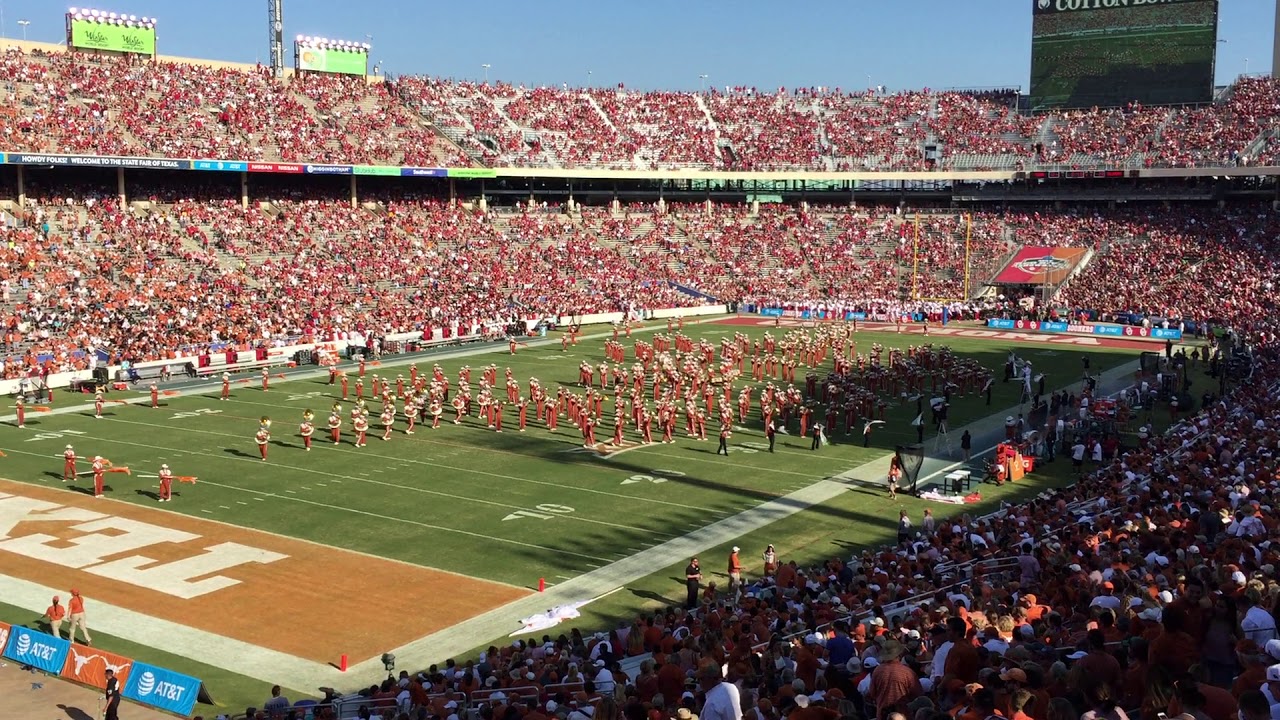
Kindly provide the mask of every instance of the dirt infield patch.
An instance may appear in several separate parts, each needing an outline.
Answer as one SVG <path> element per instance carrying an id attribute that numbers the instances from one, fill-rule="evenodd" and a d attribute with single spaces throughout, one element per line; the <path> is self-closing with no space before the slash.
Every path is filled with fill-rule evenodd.
<path id="1" fill-rule="evenodd" d="M 92 630 L 94 601 L 101 601 L 305 659 L 332 663 L 343 653 L 356 663 L 529 594 L 518 588 L 145 507 L 0 479 L 0 564 L 4 574 L 54 587 L 78 589 L 86 599 L 86 613 Z M 413 595 L 428 601 L 414 604 Z"/>

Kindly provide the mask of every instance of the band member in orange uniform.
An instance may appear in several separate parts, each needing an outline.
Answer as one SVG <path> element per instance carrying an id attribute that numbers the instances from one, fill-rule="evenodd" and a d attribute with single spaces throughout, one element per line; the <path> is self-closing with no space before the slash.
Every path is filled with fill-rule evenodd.
<path id="1" fill-rule="evenodd" d="M 315 428 L 312 422 L 312 414 L 309 410 L 304 413 L 303 420 L 299 428 L 299 432 L 303 439 L 304 449 L 309 452 L 311 448 L 311 441 Z"/>
<path id="2" fill-rule="evenodd" d="M 268 392 L 269 378 L 270 377 L 268 368 L 263 368 L 261 371 L 261 375 L 262 389 L 264 392 Z"/>
<path id="3" fill-rule="evenodd" d="M 103 390 L 99 387 L 95 393 L 94 408 L 95 406 L 95 419 L 102 419 L 102 411 L 104 403 Z"/>
<path id="4" fill-rule="evenodd" d="M 367 418 L 362 412 L 353 419 L 353 429 L 356 435 L 355 447 L 366 447 L 366 435 L 369 427 Z"/>
<path id="5" fill-rule="evenodd" d="M 158 388 L 155 382 L 150 383 L 150 396 L 151 408 L 155 409 L 159 408 L 158 400 L 159 398 L 159 393 Z"/>
<path id="6" fill-rule="evenodd" d="M 16 424 L 17 428 L 25 428 L 25 405 L 22 398 L 18 397 L 15 402 Z"/>
<path id="7" fill-rule="evenodd" d="M 64 461 L 63 482 L 75 479 L 77 470 L 76 468 L 77 456 L 75 451 L 72 445 L 67 444 L 64 453 Z"/>
<path id="8" fill-rule="evenodd" d="M 257 444 L 262 461 L 267 460 L 267 453 L 270 436 L 269 430 L 265 427 L 260 427 L 255 436 L 255 441 Z"/>
<path id="9" fill-rule="evenodd" d="M 100 456 L 95 456 L 93 460 L 92 469 L 94 481 L 95 497 L 100 498 L 104 496 L 104 474 L 106 467 L 106 461 Z"/>
<path id="10" fill-rule="evenodd" d="M 395 412 L 393 408 L 389 406 L 380 416 L 380 421 L 384 427 L 384 432 L 381 438 L 385 441 L 389 440 L 393 430 L 395 416 Z"/>
<path id="11" fill-rule="evenodd" d="M 230 387 L 231 377 L 229 373 L 224 372 L 222 376 L 222 384 L 220 400 L 228 400 L 230 393 Z"/>
<path id="12" fill-rule="evenodd" d="M 336 445 L 340 443 L 340 430 L 342 422 L 339 405 L 335 404 L 334 408 L 328 419 L 328 426 L 333 444 Z"/>
<path id="13" fill-rule="evenodd" d="M 158 474 L 159 482 L 159 502 L 166 502 L 171 500 L 171 491 L 173 479 L 173 474 L 167 464 L 162 464 Z"/>

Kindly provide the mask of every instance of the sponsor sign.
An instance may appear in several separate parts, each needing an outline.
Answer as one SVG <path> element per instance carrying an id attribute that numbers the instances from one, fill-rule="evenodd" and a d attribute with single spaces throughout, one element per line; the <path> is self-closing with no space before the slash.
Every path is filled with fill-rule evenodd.
<path id="1" fill-rule="evenodd" d="M 413 177 L 446 177 L 451 175 L 446 169 L 440 168 L 406 167 L 400 167 L 399 172 L 400 176 Z"/>
<path id="2" fill-rule="evenodd" d="M 6 162 L 10 164 L 29 164 L 42 165 L 122 168 L 164 169 L 185 170 L 191 167 L 190 160 L 159 158 L 104 156 L 86 156 L 16 153 L 6 155 Z"/>
<path id="3" fill-rule="evenodd" d="M 125 698 L 185 717 L 190 715 L 198 698 L 201 683 L 198 679 L 141 662 L 135 662 L 122 693 Z"/>
<path id="4" fill-rule="evenodd" d="M 215 171 L 246 172 L 248 169 L 248 163 L 239 161 L 210 160 L 197 160 L 192 162 L 192 169 L 204 171 Z"/>
<path id="5" fill-rule="evenodd" d="M 405 168 L 388 166 L 354 165 L 353 168 L 353 174 L 357 175 L 374 176 L 400 176 Z"/>
<path id="6" fill-rule="evenodd" d="M 1033 0 L 1033 11 L 1036 15 L 1068 12 L 1125 8 L 1151 8 L 1185 2 L 1201 2 L 1205 0 Z"/>
<path id="7" fill-rule="evenodd" d="M 106 687 L 105 671 L 109 669 L 114 672 L 118 681 L 124 686 L 127 682 L 133 663 L 131 659 L 84 645 L 72 644 L 61 672 L 63 678 L 101 689 Z"/>
<path id="8" fill-rule="evenodd" d="M 453 178 L 474 179 L 480 179 L 497 178 L 496 170 L 489 168 L 451 168 L 447 170 L 447 177 Z"/>
<path id="9" fill-rule="evenodd" d="M 71 43 L 74 48 L 103 50 L 150 55 L 155 55 L 156 32 L 154 27 L 128 26 L 94 22 L 86 19 L 75 19 L 70 18 Z"/>
<path id="10" fill-rule="evenodd" d="M 368 56 L 367 52 L 354 52 L 342 50 L 295 45 L 295 55 L 298 61 L 298 68 L 305 71 L 322 72 L 355 75 L 367 75 Z"/>
<path id="11" fill-rule="evenodd" d="M 335 175 L 349 175 L 353 174 L 353 167 L 349 165 L 317 165 L 309 164 L 305 166 L 305 173 L 310 174 Z"/>
<path id="12" fill-rule="evenodd" d="M 67 640 L 19 626 L 15 627 L 10 626 L 8 642 L 4 650 L 4 657 L 19 663 L 33 667 L 50 674 L 59 675 L 63 669 L 71 643 Z"/>
<path id="13" fill-rule="evenodd" d="M 1006 285 L 1023 284 L 1043 285 L 1048 284 L 1059 284 L 1066 278 L 1086 253 L 1085 248 L 1051 247 L 1023 247 L 997 276 L 993 282 Z"/>
<path id="14" fill-rule="evenodd" d="M 1182 338 L 1182 331 L 1178 329 L 1146 328 L 1138 326 L 1131 326 L 1027 321 L 1021 320 L 991 319 L 987 321 L 987 327 L 994 329 L 1094 335 L 1112 337 L 1152 338 L 1178 340 Z"/>
<path id="15" fill-rule="evenodd" d="M 248 163 L 248 172 L 286 173 L 297 174 L 305 173 L 303 164 L 280 163 Z"/>
<path id="16" fill-rule="evenodd" d="M 767 317 L 783 317 L 784 311 L 780 308 L 762 308 L 759 312 L 760 315 Z"/>

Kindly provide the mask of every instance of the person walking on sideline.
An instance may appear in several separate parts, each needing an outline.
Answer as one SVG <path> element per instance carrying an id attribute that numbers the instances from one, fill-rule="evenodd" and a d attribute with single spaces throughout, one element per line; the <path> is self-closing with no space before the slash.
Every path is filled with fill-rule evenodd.
<path id="1" fill-rule="evenodd" d="M 52 603 L 46 611 L 44 618 L 50 623 L 51 633 L 55 638 L 60 638 L 60 627 L 66 615 L 65 609 L 60 603 L 60 597 L 56 595 L 52 597 Z"/>
<path id="2" fill-rule="evenodd" d="M 823 436 L 823 426 L 820 424 L 815 424 L 812 430 L 813 439 L 811 445 L 811 451 L 819 449 Z"/>
<path id="3" fill-rule="evenodd" d="M 741 562 L 739 556 L 740 547 L 734 546 L 728 560 L 729 592 L 734 595 L 741 585 Z"/>
<path id="4" fill-rule="evenodd" d="M 121 690 L 119 685 L 119 681 L 115 676 L 114 670 L 107 668 L 104 673 L 106 681 L 104 691 L 105 706 L 104 709 L 103 720 L 118 720 L 118 712 L 121 696 Z"/>
<path id="5" fill-rule="evenodd" d="M 702 578 L 698 558 L 694 556 L 686 568 L 686 587 L 687 591 L 686 604 L 686 609 L 691 610 L 696 609 L 698 605 L 698 594 L 700 582 Z"/>
<path id="6" fill-rule="evenodd" d="M 71 596 L 68 609 L 70 619 L 68 639 L 75 643 L 76 629 L 80 629 L 84 637 L 85 646 L 91 646 L 91 638 L 88 630 L 83 599 L 77 589 L 70 589 Z"/>

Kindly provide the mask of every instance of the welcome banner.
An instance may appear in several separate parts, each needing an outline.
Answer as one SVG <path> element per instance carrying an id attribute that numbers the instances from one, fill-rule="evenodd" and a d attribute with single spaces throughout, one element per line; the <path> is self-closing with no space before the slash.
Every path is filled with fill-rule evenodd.
<path id="1" fill-rule="evenodd" d="M 1037 285 L 1057 285 L 1065 280 L 1087 252 L 1086 248 L 1068 247 L 1023 247 L 993 281 L 997 285 L 1018 285 L 1022 284 Z"/>

